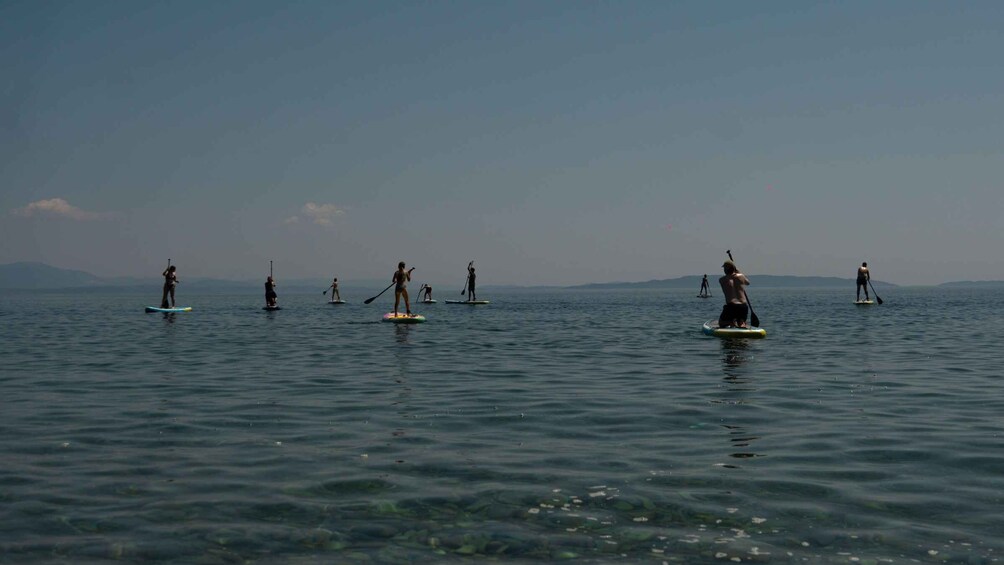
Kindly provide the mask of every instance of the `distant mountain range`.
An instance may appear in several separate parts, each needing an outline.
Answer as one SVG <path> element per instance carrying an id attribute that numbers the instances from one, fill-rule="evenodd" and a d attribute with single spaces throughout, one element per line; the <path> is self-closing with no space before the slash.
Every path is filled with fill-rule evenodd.
<path id="1" fill-rule="evenodd" d="M 984 281 L 959 281 L 943 283 L 937 286 L 940 287 L 953 288 L 995 288 L 1004 287 L 1004 280 L 986 280 Z"/>
<path id="2" fill-rule="evenodd" d="M 19 262 L 0 265 L 0 289 L 37 290 L 83 289 L 90 290 L 155 289 L 158 293 L 164 281 L 161 277 L 142 278 L 138 277 L 101 277 L 82 271 L 62 269 L 38 262 Z M 262 290 L 264 281 L 240 281 L 194 277 L 181 275 L 181 286 L 187 291 L 215 293 L 220 292 L 254 290 Z M 281 279 L 281 288 L 286 291 L 315 291 L 319 293 L 328 283 L 327 279 Z M 347 281 L 343 288 L 371 288 L 381 286 L 379 281 Z"/>
<path id="3" fill-rule="evenodd" d="M 838 287 L 842 288 L 855 285 L 855 278 L 803 276 L 749 275 L 753 285 L 759 288 L 801 288 L 810 287 L 817 288 Z M 627 282 L 595 283 L 576 286 L 570 288 L 593 289 L 661 289 L 692 288 L 696 291 L 700 288 L 702 276 L 684 276 L 676 278 L 651 280 L 642 282 Z M 888 288 L 899 286 L 894 284 L 873 280 L 872 283 L 875 287 Z M 709 276 L 709 281 L 714 291 L 717 287 L 719 275 Z"/>
<path id="4" fill-rule="evenodd" d="M 159 289 L 163 280 L 159 277 L 144 278 L 130 277 L 100 277 L 84 271 L 63 269 L 37 262 L 19 262 L 0 265 L 0 289 L 48 290 L 69 289 L 110 290 L 132 288 Z M 800 276 L 750 275 L 754 286 L 760 288 L 826 288 L 855 286 L 854 278 Z M 686 288 L 699 289 L 702 276 L 683 276 L 683 277 L 635 282 L 596 283 L 565 287 L 572 289 L 671 289 Z M 223 292 L 228 291 L 259 290 L 264 281 L 237 281 L 207 278 L 181 277 L 186 290 L 198 292 Z M 282 279 L 282 289 L 290 291 L 321 291 L 328 279 L 309 279 Z M 948 288 L 983 288 L 1004 287 L 1004 281 L 958 281 L 944 283 L 936 286 Z M 343 288 L 369 289 L 385 287 L 384 281 L 363 280 L 359 281 L 344 281 Z M 484 285 L 482 289 L 505 290 L 525 290 L 531 287 Z M 874 286 L 880 288 L 891 288 L 899 285 L 880 281 L 871 281 Z M 714 291 L 717 286 L 717 275 L 708 277 Z M 561 288 L 557 287 L 532 287 L 537 288 Z"/>

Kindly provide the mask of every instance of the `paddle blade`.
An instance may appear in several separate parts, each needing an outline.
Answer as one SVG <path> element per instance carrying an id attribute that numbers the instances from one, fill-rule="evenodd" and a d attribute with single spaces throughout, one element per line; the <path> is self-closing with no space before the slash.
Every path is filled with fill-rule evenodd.
<path id="1" fill-rule="evenodd" d="M 369 304 L 373 302 L 377 297 L 372 297 L 364 301 L 364 304 Z"/>
<path id="2" fill-rule="evenodd" d="M 877 295 L 876 294 L 876 299 L 879 305 L 881 305 L 883 304 L 883 300 Z"/>
<path id="3" fill-rule="evenodd" d="M 751 320 L 751 325 L 755 327 L 760 327 L 760 321 L 756 313 L 751 310 L 751 315 L 750 322 Z"/>

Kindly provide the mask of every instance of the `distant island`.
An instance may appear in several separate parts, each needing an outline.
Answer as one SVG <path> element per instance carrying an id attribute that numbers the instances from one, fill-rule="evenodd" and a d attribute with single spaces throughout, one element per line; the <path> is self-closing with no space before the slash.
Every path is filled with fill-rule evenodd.
<path id="1" fill-rule="evenodd" d="M 34 290 L 87 289 L 99 290 L 146 289 L 159 289 L 163 280 L 159 277 L 140 278 L 134 277 L 100 277 L 84 271 L 64 269 L 37 262 L 19 262 L 0 265 L 0 289 Z M 684 276 L 676 278 L 652 280 L 641 282 L 623 282 L 595 283 L 568 287 L 486 286 L 496 290 L 518 290 L 554 288 L 607 290 L 612 289 L 661 289 L 692 288 L 696 291 L 700 286 L 701 276 Z M 759 275 L 750 275 L 755 286 L 765 288 L 854 287 L 854 280 L 834 277 L 818 277 Z M 182 277 L 185 288 L 195 291 L 212 292 L 258 290 L 260 285 L 259 281 L 236 281 L 206 278 Z M 327 283 L 327 279 L 285 279 L 282 287 L 287 290 L 318 290 Z M 382 286 L 382 281 L 345 281 L 345 287 L 373 288 Z M 872 281 L 876 287 L 888 288 L 896 285 L 879 281 Z M 940 286 L 959 285 L 976 285 L 985 283 L 948 283 Z M 717 277 L 710 277 L 713 288 L 717 287 Z"/>
<path id="2" fill-rule="evenodd" d="M 937 287 L 952 288 L 999 288 L 1004 287 L 1004 280 L 986 280 L 982 281 L 959 281 L 942 283 Z"/>
<path id="3" fill-rule="evenodd" d="M 84 271 L 64 269 L 38 262 L 17 262 L 0 265 L 0 290 L 61 290 L 65 289 L 107 291 L 134 289 L 159 289 L 163 281 L 160 277 L 100 277 Z M 483 290 L 518 291 L 556 289 L 611 290 L 616 289 L 691 289 L 700 289 L 701 275 L 682 276 L 682 277 L 633 282 L 594 283 L 564 287 L 553 286 L 484 285 Z M 853 288 L 856 281 L 852 278 L 750 274 L 753 285 L 758 288 Z M 262 281 L 212 279 L 203 277 L 181 277 L 186 289 L 211 293 L 237 291 L 261 290 Z M 282 279 L 283 289 L 289 291 L 319 291 L 329 282 L 326 277 L 305 279 Z M 1004 280 L 958 281 L 935 285 L 940 288 L 1004 288 Z M 342 288 L 374 289 L 384 286 L 384 281 L 368 280 L 345 280 Z M 871 283 L 877 288 L 893 288 L 900 285 L 875 280 Z M 713 291 L 717 288 L 717 275 L 709 276 Z"/>
<path id="4" fill-rule="evenodd" d="M 855 288 L 855 278 L 773 275 L 758 275 L 750 274 L 751 283 L 758 288 Z M 696 291 L 700 288 L 702 277 L 694 275 L 668 279 L 658 279 L 641 282 L 626 282 L 594 283 L 569 287 L 577 289 L 666 289 L 691 288 Z M 879 288 L 890 288 L 899 286 L 892 283 L 873 280 L 872 284 Z M 714 291 L 718 285 L 717 280 L 719 275 L 708 277 Z"/>

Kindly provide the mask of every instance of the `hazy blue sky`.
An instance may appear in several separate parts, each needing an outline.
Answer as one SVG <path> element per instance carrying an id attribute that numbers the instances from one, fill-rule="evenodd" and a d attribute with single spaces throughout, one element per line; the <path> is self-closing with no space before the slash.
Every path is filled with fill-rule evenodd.
<path id="1" fill-rule="evenodd" d="M 170 256 L 187 276 L 242 278 L 266 275 L 270 258 L 282 277 L 388 278 L 400 259 L 417 266 L 416 279 L 462 285 L 467 261 L 476 259 L 481 283 L 556 284 L 661 278 L 717 272 L 729 247 L 745 272 L 852 277 L 859 262 L 868 260 L 876 278 L 904 284 L 1004 277 L 1004 58 L 1004 2 L 538 2 L 58 2 L 0 2 L 0 262 L 35 260 L 106 275 L 156 275 Z"/>

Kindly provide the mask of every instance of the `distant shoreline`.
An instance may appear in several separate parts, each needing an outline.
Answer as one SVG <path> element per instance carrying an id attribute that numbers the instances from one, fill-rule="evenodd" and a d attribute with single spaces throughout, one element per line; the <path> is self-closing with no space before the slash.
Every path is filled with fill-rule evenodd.
<path id="1" fill-rule="evenodd" d="M 21 262 L 0 265 L 0 290 L 48 291 L 136 292 L 159 292 L 162 282 L 159 278 L 132 278 L 126 277 L 102 278 L 87 272 L 63 269 L 40 263 Z M 626 281 L 595 283 L 568 286 L 560 285 L 484 285 L 479 288 L 485 291 L 579 290 L 657 289 L 699 289 L 702 277 L 697 274 L 680 277 L 642 281 Z M 835 277 L 749 274 L 755 288 L 854 288 L 856 279 Z M 184 278 L 181 287 L 188 292 L 218 293 L 262 291 L 262 285 L 258 282 L 203 278 Z M 285 292 L 320 292 L 328 281 L 319 277 L 315 279 L 284 279 L 282 286 Z M 1004 281 L 991 280 L 987 281 L 955 281 L 932 285 L 910 285 L 927 288 L 1004 288 Z M 342 283 L 342 291 L 379 289 L 383 283 L 369 280 L 355 281 L 347 280 Z M 893 283 L 873 280 L 875 288 L 888 289 L 901 287 Z M 716 277 L 709 277 L 713 291 L 717 285 Z M 433 282 L 435 288 L 453 288 Z"/>

